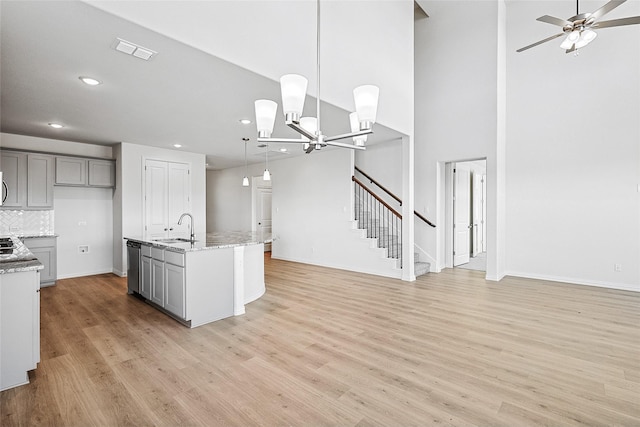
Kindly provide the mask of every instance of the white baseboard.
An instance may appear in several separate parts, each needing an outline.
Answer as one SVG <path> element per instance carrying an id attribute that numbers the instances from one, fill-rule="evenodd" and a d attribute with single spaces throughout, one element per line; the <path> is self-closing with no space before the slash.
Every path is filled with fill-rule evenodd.
<path id="1" fill-rule="evenodd" d="M 525 278 L 543 280 L 563 283 L 597 287 L 620 290 L 627 291 L 640 292 L 640 285 L 634 285 L 597 281 L 592 281 L 576 278 L 557 276 L 545 275 L 514 271 L 507 271 L 505 275 Z"/>
<path id="2" fill-rule="evenodd" d="M 113 273 L 121 277 L 126 277 L 126 272 L 124 275 L 116 273 L 116 272 L 111 269 L 107 269 L 109 270 L 103 270 L 83 272 L 79 272 L 57 276 L 57 280 L 73 278 L 80 277 L 96 275 L 102 274 Z"/>
<path id="3" fill-rule="evenodd" d="M 350 265 L 346 265 L 321 263 L 305 259 L 295 259 L 286 257 L 276 256 L 272 254 L 272 258 L 287 261 L 300 263 L 319 266 L 321 267 L 332 268 L 354 272 L 367 274 L 398 279 L 402 279 L 401 275 L 402 273 L 401 269 L 394 270 L 388 273 L 381 272 L 377 271 L 371 271 L 363 269 L 354 268 Z"/>

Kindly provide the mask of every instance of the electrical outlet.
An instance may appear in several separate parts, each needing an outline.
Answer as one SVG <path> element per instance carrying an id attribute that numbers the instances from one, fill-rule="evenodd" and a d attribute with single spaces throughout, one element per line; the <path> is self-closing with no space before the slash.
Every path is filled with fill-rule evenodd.
<path id="1" fill-rule="evenodd" d="M 87 245 L 82 245 L 78 247 L 79 249 L 79 253 L 88 253 L 89 251 L 89 246 Z"/>
<path id="2" fill-rule="evenodd" d="M 623 265 L 615 263 L 617 264 L 614 264 L 614 271 L 617 272 L 621 272 L 622 270 L 622 266 Z"/>

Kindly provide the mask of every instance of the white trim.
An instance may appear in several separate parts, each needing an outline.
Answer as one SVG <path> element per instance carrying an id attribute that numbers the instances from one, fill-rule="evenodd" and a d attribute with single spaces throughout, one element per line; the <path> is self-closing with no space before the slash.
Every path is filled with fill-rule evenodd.
<path id="1" fill-rule="evenodd" d="M 85 272 L 74 273 L 70 274 L 57 276 L 56 280 L 59 280 L 73 278 L 88 276 L 98 275 L 103 274 L 112 273 L 120 277 L 126 277 L 126 272 L 121 272 L 117 270 L 111 269 L 106 270 L 101 270 Z"/>
<path id="2" fill-rule="evenodd" d="M 627 291 L 640 292 L 640 286 L 633 287 L 632 285 L 599 281 L 586 281 L 582 279 L 568 277 L 545 275 L 524 272 L 510 271 L 506 271 L 505 275 L 523 278 L 542 280 L 556 282 L 585 286 L 589 286 L 612 289 Z"/>
<path id="3" fill-rule="evenodd" d="M 272 258 L 275 259 L 299 263 L 343 270 L 359 273 L 370 274 L 370 275 L 386 277 L 402 280 L 402 269 L 393 268 L 388 272 L 371 271 L 354 267 L 348 264 L 343 265 L 339 264 L 335 265 L 334 264 L 320 263 L 307 259 L 283 257 L 278 256 L 278 257 L 272 255 Z M 387 258 L 382 259 L 387 261 Z"/>

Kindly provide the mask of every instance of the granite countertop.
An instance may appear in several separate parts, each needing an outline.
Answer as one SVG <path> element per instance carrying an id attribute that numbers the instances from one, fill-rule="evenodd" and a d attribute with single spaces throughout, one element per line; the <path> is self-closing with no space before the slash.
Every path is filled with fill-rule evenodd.
<path id="1" fill-rule="evenodd" d="M 229 231 L 227 232 L 219 232 L 207 233 L 204 240 L 197 236 L 195 242 L 173 242 L 161 241 L 169 239 L 155 239 L 146 236 L 140 237 L 125 237 L 125 240 L 129 240 L 178 252 L 185 252 L 216 249 L 260 244 L 265 243 L 270 243 L 274 240 L 270 233 L 265 234 L 240 231 Z"/>
<path id="2" fill-rule="evenodd" d="M 41 238 L 45 238 L 60 237 L 56 234 L 27 234 L 25 235 L 18 235 L 17 237 L 20 239 L 24 239 Z"/>
<path id="3" fill-rule="evenodd" d="M 36 270 L 40 270 L 44 268 L 43 264 L 38 260 L 20 240 L 19 238 L 12 236 L 0 236 L 6 238 L 10 238 L 13 242 L 15 248 L 11 254 L 0 254 L 0 274 L 4 274 L 29 271 Z"/>

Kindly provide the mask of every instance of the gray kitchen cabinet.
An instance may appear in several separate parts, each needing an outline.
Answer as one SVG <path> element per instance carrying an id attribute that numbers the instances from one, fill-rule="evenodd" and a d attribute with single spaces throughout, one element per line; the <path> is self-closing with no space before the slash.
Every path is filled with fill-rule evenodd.
<path id="1" fill-rule="evenodd" d="M 55 161 L 56 168 L 55 171 L 55 185 L 84 186 L 87 184 L 87 160 L 82 158 L 56 156 Z"/>
<path id="2" fill-rule="evenodd" d="M 111 160 L 91 159 L 76 157 L 56 156 L 56 161 L 55 184 L 61 186 L 78 186 L 101 187 L 111 188 L 115 187 L 115 162 Z"/>
<path id="3" fill-rule="evenodd" d="M 140 269 L 141 275 L 139 293 L 144 297 L 149 300 L 151 298 L 152 276 L 152 269 L 151 246 L 149 245 L 142 244 L 141 247 Z"/>
<path id="4" fill-rule="evenodd" d="M 166 282 L 164 308 L 168 311 L 183 319 L 185 318 L 185 292 L 186 288 L 184 260 L 186 254 L 169 251 L 165 251 L 165 270 L 164 277 Z"/>
<path id="5" fill-rule="evenodd" d="M 7 186 L 6 191 L 6 199 L 1 207 L 6 209 L 13 208 L 20 208 L 24 206 L 26 197 L 27 181 L 27 158 L 25 153 L 16 152 L 4 150 L 0 152 L 0 169 L 3 173 L 3 180 Z"/>
<path id="6" fill-rule="evenodd" d="M 23 238 L 22 240 L 25 245 L 39 261 L 43 264 L 44 268 L 40 272 L 40 286 L 43 287 L 51 286 L 55 285 L 57 278 L 57 238 L 54 236 L 46 236 L 44 237 Z"/>
<path id="7" fill-rule="evenodd" d="M 27 202 L 26 207 L 36 209 L 49 209 L 53 207 L 54 175 L 54 156 L 43 154 L 27 154 Z"/>
<path id="8" fill-rule="evenodd" d="M 165 304 L 165 276 L 164 249 L 153 247 L 152 248 L 151 280 L 150 299 L 151 301 L 159 306 L 164 308 Z"/>
<path id="9" fill-rule="evenodd" d="M 88 185 L 96 187 L 115 187 L 115 162 L 108 160 L 98 160 L 90 159 L 88 162 Z"/>

